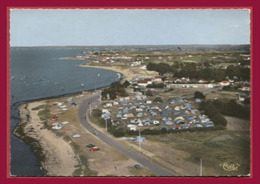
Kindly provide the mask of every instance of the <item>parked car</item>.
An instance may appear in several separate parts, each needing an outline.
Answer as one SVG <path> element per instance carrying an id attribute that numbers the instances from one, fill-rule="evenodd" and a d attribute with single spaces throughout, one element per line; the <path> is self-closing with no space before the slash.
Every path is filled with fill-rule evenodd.
<path id="1" fill-rule="evenodd" d="M 187 124 L 184 124 L 182 127 L 182 129 L 189 129 L 191 127 Z"/>
<path id="2" fill-rule="evenodd" d="M 97 147 L 93 144 L 88 144 L 86 147 L 90 148 L 95 147 Z"/>
<path id="3" fill-rule="evenodd" d="M 203 126 L 202 125 L 198 123 L 197 125 L 196 123 L 194 127 L 197 128 L 203 128 Z"/>
<path id="4" fill-rule="evenodd" d="M 134 166 L 137 170 L 141 170 L 142 169 L 140 165 L 138 164 L 134 165 Z"/>
<path id="5" fill-rule="evenodd" d="M 75 138 L 80 137 L 80 135 L 76 133 L 72 133 L 71 136 Z"/>
<path id="6" fill-rule="evenodd" d="M 101 150 L 97 147 L 92 147 L 88 150 L 93 151 L 98 151 Z"/>

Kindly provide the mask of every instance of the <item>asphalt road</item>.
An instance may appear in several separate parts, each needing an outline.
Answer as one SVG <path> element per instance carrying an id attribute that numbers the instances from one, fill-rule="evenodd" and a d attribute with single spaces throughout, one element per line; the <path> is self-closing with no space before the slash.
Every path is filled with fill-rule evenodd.
<path id="1" fill-rule="evenodd" d="M 136 152 L 134 152 L 120 144 L 115 141 L 101 132 L 100 132 L 94 128 L 87 122 L 86 117 L 86 113 L 89 108 L 91 103 L 93 104 L 98 102 L 100 97 L 99 98 L 99 94 L 98 94 L 91 97 L 84 99 L 80 105 L 79 108 L 78 114 L 79 120 L 82 126 L 91 133 L 95 134 L 96 131 L 98 133 L 94 136 L 96 136 L 100 139 L 126 156 L 131 158 L 139 163 L 144 167 L 148 169 L 154 173 L 158 176 L 175 176 L 172 172 L 155 163 L 151 161 L 150 161 L 142 155 Z"/>

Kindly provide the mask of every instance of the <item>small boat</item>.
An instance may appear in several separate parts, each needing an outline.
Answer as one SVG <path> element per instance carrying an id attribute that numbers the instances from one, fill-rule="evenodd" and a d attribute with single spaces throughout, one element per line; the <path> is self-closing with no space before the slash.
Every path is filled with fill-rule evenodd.
<path id="1" fill-rule="evenodd" d="M 84 84 L 82 82 L 81 86 L 84 87 Z"/>

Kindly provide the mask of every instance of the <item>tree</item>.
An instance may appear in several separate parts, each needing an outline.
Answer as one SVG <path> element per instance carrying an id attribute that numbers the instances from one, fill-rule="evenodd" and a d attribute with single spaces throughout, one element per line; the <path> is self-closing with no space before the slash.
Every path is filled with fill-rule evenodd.
<path id="1" fill-rule="evenodd" d="M 125 82 L 123 84 L 124 87 L 128 87 L 130 84 L 128 80 L 125 80 Z"/>
<path id="2" fill-rule="evenodd" d="M 205 95 L 201 92 L 200 91 L 196 91 L 194 94 L 194 98 L 205 99 Z"/>
<path id="3" fill-rule="evenodd" d="M 162 102 L 163 101 L 160 97 L 156 97 L 154 100 L 154 102 Z"/>
<path id="4" fill-rule="evenodd" d="M 103 112 L 99 109 L 94 109 L 92 112 L 92 116 L 97 118 L 101 117 L 102 113 Z"/>
<path id="5" fill-rule="evenodd" d="M 250 98 L 248 96 L 246 99 L 245 97 L 244 104 L 246 104 L 246 105 L 250 104 Z"/>
<path id="6" fill-rule="evenodd" d="M 147 96 L 153 96 L 152 91 L 151 90 L 147 90 L 146 93 Z"/>
<path id="7" fill-rule="evenodd" d="M 214 125 L 226 126 L 227 125 L 227 121 L 224 117 L 224 116 L 219 113 L 215 115 L 212 119 L 212 121 L 216 124 Z"/>

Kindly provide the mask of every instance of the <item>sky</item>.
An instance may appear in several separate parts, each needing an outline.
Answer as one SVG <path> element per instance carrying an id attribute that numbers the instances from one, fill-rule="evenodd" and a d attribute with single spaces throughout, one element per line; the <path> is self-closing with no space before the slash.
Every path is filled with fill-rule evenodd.
<path id="1" fill-rule="evenodd" d="M 245 9 L 203 9 L 166 9 L 162 10 L 156 9 L 143 10 L 131 9 L 72 9 L 12 9 L 10 13 L 10 46 L 91 46 L 114 45 L 175 45 L 198 44 L 230 44 L 234 45 L 243 44 L 250 44 L 250 11 Z"/>

